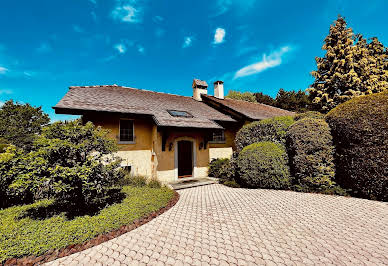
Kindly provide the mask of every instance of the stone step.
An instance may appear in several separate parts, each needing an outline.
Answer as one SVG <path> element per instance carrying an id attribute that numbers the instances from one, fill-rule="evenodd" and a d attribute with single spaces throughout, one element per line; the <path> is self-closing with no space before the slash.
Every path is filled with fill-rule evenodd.
<path id="1" fill-rule="evenodd" d="M 213 184 L 219 183 L 216 180 L 212 178 L 202 178 L 198 179 L 182 180 L 181 180 L 177 182 L 169 184 L 175 190 L 179 190 L 184 189 L 201 186 Z"/>

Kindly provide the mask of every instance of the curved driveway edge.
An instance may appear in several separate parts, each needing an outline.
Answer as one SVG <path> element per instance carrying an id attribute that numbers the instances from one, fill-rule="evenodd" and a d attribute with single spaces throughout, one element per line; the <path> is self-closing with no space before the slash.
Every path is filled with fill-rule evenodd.
<path id="1" fill-rule="evenodd" d="M 254 190 L 230 188 L 217 184 L 188 189 L 179 191 L 180 199 L 173 208 L 144 225 L 114 239 L 78 253 L 48 263 L 48 265 L 109 265 L 162 265 L 166 264 L 177 265 L 226 265 L 230 264 L 243 265 L 267 264 L 278 265 L 332 264 L 339 265 L 388 265 L 388 203 L 334 196 L 271 190 Z"/>

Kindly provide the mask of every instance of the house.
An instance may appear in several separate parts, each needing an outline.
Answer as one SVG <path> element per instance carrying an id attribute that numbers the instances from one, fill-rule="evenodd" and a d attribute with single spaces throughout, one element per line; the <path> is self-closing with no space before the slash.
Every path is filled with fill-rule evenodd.
<path id="1" fill-rule="evenodd" d="M 115 85 L 89 86 L 72 86 L 54 108 L 57 114 L 68 114 L 81 115 L 83 121 L 91 121 L 96 125 L 110 130 L 110 136 L 116 139 L 120 150 L 116 153 L 123 159 L 122 165 L 133 174 L 154 177 L 165 183 L 175 181 L 182 177 L 202 177 L 207 176 L 207 169 L 209 161 L 214 158 L 223 158 L 231 156 L 234 148 L 234 139 L 237 132 L 247 122 L 278 116 L 294 114 L 288 111 L 262 104 L 229 99 L 224 99 L 224 89 L 222 80 L 214 82 L 214 96 L 208 95 L 208 86 L 206 81 L 195 79 L 192 84 L 193 92 L 193 97 L 189 97 L 132 88 Z"/>

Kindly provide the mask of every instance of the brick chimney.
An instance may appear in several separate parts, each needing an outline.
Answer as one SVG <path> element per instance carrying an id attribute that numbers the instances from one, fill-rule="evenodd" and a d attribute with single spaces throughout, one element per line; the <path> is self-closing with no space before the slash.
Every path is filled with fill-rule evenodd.
<path id="1" fill-rule="evenodd" d="M 219 99 L 224 99 L 224 88 L 223 83 L 225 82 L 218 80 L 220 81 L 215 81 L 214 84 L 214 96 Z"/>
<path id="2" fill-rule="evenodd" d="M 198 79 L 194 79 L 193 82 L 192 86 L 193 90 L 193 98 L 198 101 L 202 101 L 201 94 L 207 94 L 207 90 L 208 84 L 204 81 Z"/>

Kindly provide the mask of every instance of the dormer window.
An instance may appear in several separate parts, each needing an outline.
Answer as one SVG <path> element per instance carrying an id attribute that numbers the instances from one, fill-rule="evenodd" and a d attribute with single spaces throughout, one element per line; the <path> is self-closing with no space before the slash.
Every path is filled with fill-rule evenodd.
<path id="1" fill-rule="evenodd" d="M 175 110 L 167 110 L 170 115 L 176 117 L 181 117 L 192 118 L 193 116 L 189 113 L 185 111 Z"/>

